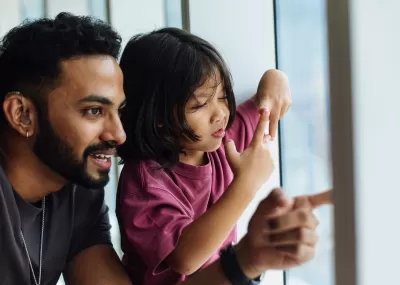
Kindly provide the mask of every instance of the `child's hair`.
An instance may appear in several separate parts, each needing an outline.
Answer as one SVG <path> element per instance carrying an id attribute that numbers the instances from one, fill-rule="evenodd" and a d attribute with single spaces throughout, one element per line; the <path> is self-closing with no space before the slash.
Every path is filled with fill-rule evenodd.
<path id="1" fill-rule="evenodd" d="M 127 105 L 122 114 L 122 121 L 127 137 L 126 143 L 119 148 L 118 153 L 121 158 L 121 164 L 125 161 L 136 161 L 148 159 L 157 161 L 163 169 L 169 170 L 179 163 L 179 155 L 182 151 L 181 144 L 182 137 L 186 137 L 193 141 L 197 141 L 201 138 L 195 134 L 186 121 L 185 114 L 185 106 L 197 88 L 203 85 L 208 79 L 217 78 L 220 73 L 221 82 L 216 81 L 215 90 L 218 84 L 223 84 L 228 103 L 230 114 L 227 129 L 231 126 L 235 115 L 236 105 L 232 85 L 231 75 L 222 57 L 210 43 L 196 36 L 176 28 L 164 28 L 150 33 L 134 36 L 127 44 L 121 58 L 120 65 L 124 75 L 124 89 L 127 99 Z"/>

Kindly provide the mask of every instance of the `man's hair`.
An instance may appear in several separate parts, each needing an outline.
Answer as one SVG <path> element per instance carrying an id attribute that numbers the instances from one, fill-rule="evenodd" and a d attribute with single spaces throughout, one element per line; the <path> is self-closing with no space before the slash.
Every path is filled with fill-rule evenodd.
<path id="1" fill-rule="evenodd" d="M 168 170 L 174 167 L 179 161 L 179 156 L 182 151 L 181 143 L 183 136 L 195 142 L 201 139 L 189 126 L 185 117 L 185 107 L 189 99 L 194 95 L 194 91 L 210 79 L 215 81 L 215 91 L 219 84 L 223 84 L 224 90 L 228 103 L 230 114 L 228 128 L 232 124 L 236 108 L 230 73 L 222 57 L 210 43 L 196 36 L 176 28 L 166 28 L 146 34 L 137 35 L 130 40 L 122 54 L 120 64 L 124 77 L 124 89 L 127 99 L 127 105 L 122 114 L 122 120 L 127 136 L 127 142 L 119 148 L 118 152 L 121 158 L 121 164 L 125 161 L 136 161 L 149 159 L 157 161 L 164 169 Z M 217 79 L 220 73 L 220 80 Z"/>
<path id="2" fill-rule="evenodd" d="M 61 73 L 61 61 L 83 56 L 98 55 L 107 55 L 117 59 L 121 48 L 121 36 L 104 22 L 90 17 L 77 16 L 67 13 L 60 13 L 53 19 L 44 18 L 32 21 L 27 21 L 9 31 L 0 42 L 0 132 L 6 128 L 7 124 L 2 105 L 9 92 L 18 91 L 30 99 L 36 104 L 46 99 L 48 92 L 57 87 Z"/>
<path id="3" fill-rule="evenodd" d="M 0 135 L 4 138 L 4 132 L 7 126 L 7 122 L 3 110 L 3 103 L 7 95 L 11 92 L 17 91 L 33 101 L 39 111 L 39 117 L 47 106 L 46 100 L 48 92 L 58 86 L 61 73 L 61 65 L 62 61 L 83 56 L 100 55 L 106 55 L 118 59 L 121 47 L 121 38 L 119 34 L 103 21 L 88 17 L 77 16 L 67 13 L 60 13 L 53 19 L 44 18 L 32 21 L 26 21 L 9 31 L 0 42 Z M 5 155 L 0 146 L 0 164 Z"/>

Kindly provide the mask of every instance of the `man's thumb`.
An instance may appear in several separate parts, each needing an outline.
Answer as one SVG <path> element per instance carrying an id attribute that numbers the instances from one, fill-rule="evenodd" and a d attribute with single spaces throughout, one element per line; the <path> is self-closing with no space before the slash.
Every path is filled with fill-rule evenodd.
<path id="1" fill-rule="evenodd" d="M 225 151 L 226 157 L 232 169 L 232 170 L 237 168 L 239 164 L 239 160 L 240 154 L 237 152 L 235 144 L 233 140 L 229 140 L 225 145 Z"/>

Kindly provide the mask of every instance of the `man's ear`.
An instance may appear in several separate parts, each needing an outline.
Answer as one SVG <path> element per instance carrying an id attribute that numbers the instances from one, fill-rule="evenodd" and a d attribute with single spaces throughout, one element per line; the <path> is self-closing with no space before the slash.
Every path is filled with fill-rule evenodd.
<path id="1" fill-rule="evenodd" d="M 25 97 L 21 93 L 17 92 L 10 92 L 6 97 L 3 103 L 3 111 L 8 122 L 11 127 L 20 134 L 25 137 L 28 138 L 34 134 L 37 127 L 35 123 L 37 115 L 37 110 L 31 100 Z"/>

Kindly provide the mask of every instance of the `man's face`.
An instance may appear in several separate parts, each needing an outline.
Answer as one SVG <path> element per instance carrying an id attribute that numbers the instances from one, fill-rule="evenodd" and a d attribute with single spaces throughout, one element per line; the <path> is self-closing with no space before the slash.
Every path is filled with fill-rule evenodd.
<path id="1" fill-rule="evenodd" d="M 63 61 L 62 66 L 61 84 L 49 94 L 47 102 L 47 110 L 42 110 L 39 120 L 39 131 L 34 144 L 34 152 L 40 160 L 44 162 L 50 169 L 58 173 L 67 180 L 91 188 L 104 187 L 109 179 L 109 172 L 111 165 L 111 157 L 115 152 L 116 146 L 122 144 L 127 139 L 120 120 L 119 114 L 125 103 L 125 96 L 123 90 L 123 78 L 121 70 L 118 64 L 112 57 L 104 56 L 91 56 Z"/>

